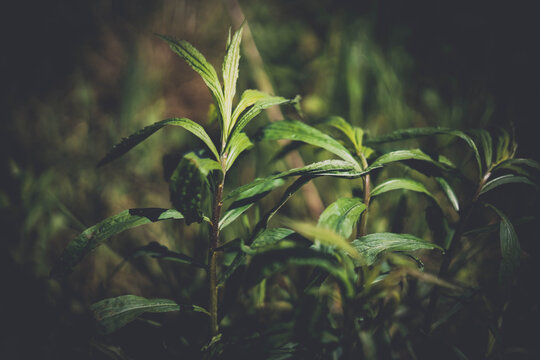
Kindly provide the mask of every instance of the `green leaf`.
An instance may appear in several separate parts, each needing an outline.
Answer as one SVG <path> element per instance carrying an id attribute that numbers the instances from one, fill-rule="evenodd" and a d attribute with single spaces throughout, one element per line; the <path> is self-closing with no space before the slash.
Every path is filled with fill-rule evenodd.
<path id="1" fill-rule="evenodd" d="M 69 243 L 58 260 L 55 264 L 51 271 L 51 277 L 59 278 L 65 276 L 71 272 L 73 267 L 82 260 L 84 256 L 100 245 L 109 238 L 128 229 L 152 222 L 171 219 L 182 219 L 185 217 L 176 210 L 172 210 L 159 208 L 138 208 L 127 210 L 108 218 L 93 226 L 87 229 Z"/>
<path id="2" fill-rule="evenodd" d="M 186 255 L 174 252 L 170 250 L 165 246 L 158 243 L 158 242 L 153 241 L 148 244 L 144 246 L 140 247 L 135 250 L 131 256 L 134 258 L 145 256 L 186 264 L 206 269 L 208 267 L 204 264 L 200 263 L 196 261 L 192 258 Z"/>
<path id="3" fill-rule="evenodd" d="M 318 222 L 318 227 L 329 229 L 346 239 L 351 235 L 353 228 L 356 224 L 362 212 L 367 208 L 360 198 L 340 198 L 326 208 L 320 216 Z"/>
<path id="4" fill-rule="evenodd" d="M 323 120 L 322 124 L 336 129 L 342 133 L 348 140 L 354 149 L 358 151 L 362 149 L 362 141 L 363 131 L 357 127 L 361 132 L 356 132 L 350 124 L 346 120 L 339 116 L 332 116 Z"/>
<path id="5" fill-rule="evenodd" d="M 273 179 L 275 180 L 260 183 L 256 186 L 249 189 L 239 194 L 235 201 L 230 205 L 227 211 L 220 220 L 219 227 L 221 230 L 231 223 L 243 213 L 249 209 L 253 204 L 267 195 L 275 188 L 283 185 L 284 181 L 281 179 Z"/>
<path id="6" fill-rule="evenodd" d="M 339 249 L 343 251 L 352 257 L 358 259 L 359 255 L 355 248 L 342 236 L 332 229 L 325 228 L 306 222 L 284 219 L 283 222 L 286 226 L 290 227 L 307 238 L 320 243 L 323 245 Z"/>
<path id="7" fill-rule="evenodd" d="M 385 135 L 380 136 L 364 140 L 365 145 L 371 145 L 389 142 L 405 140 L 421 137 L 435 135 L 449 135 L 458 137 L 465 141 L 473 151 L 479 172 L 482 173 L 482 166 L 478 149 L 474 141 L 466 134 L 464 132 L 447 128 L 438 128 L 415 128 L 398 130 Z"/>
<path id="8" fill-rule="evenodd" d="M 223 92 L 221 85 L 214 67 L 209 63 L 207 61 L 203 55 L 189 43 L 183 40 L 176 40 L 165 35 L 155 34 L 160 38 L 168 43 L 171 49 L 182 58 L 183 58 L 190 67 L 200 75 L 212 94 L 217 103 L 221 113 L 225 114 L 225 104 Z M 225 130 L 224 125 L 222 122 L 222 129 Z"/>
<path id="9" fill-rule="evenodd" d="M 99 167 L 108 163 L 118 158 L 123 155 L 157 131 L 167 125 L 179 126 L 189 131 L 203 141 L 208 147 L 216 158 L 219 159 L 219 155 L 212 141 L 202 126 L 186 118 L 170 118 L 157 122 L 142 129 L 122 140 L 119 144 L 115 145 L 112 149 L 97 165 Z"/>
<path id="10" fill-rule="evenodd" d="M 505 168 L 513 168 L 514 166 L 523 167 L 528 167 L 536 170 L 540 170 L 540 164 L 537 162 L 531 159 L 521 158 L 516 158 L 512 159 L 508 159 L 501 162 L 494 167 L 493 171 Z"/>
<path id="11" fill-rule="evenodd" d="M 243 132 L 234 132 L 229 141 L 225 151 L 226 155 L 225 166 L 226 164 L 226 170 L 230 169 L 237 157 L 244 151 L 252 147 L 253 145 L 248 136 Z"/>
<path id="12" fill-rule="evenodd" d="M 394 251 L 405 252 L 414 251 L 422 249 L 438 249 L 442 251 L 443 249 L 435 244 L 421 239 L 415 236 L 407 234 L 385 233 L 376 233 L 363 236 L 358 239 L 353 240 L 352 244 L 360 254 L 366 263 L 362 265 L 373 265 L 381 253 L 388 251 Z"/>
<path id="13" fill-rule="evenodd" d="M 257 284 L 261 281 L 280 271 L 283 271 L 287 265 L 312 266 L 324 269 L 336 278 L 344 288 L 346 296 L 352 297 L 354 293 L 353 285 L 345 269 L 337 260 L 334 256 L 314 250 L 310 248 L 288 248 L 269 251 L 254 256 L 246 272 L 246 286 L 251 287 Z"/>
<path id="14" fill-rule="evenodd" d="M 493 153 L 492 155 L 493 147 L 493 143 L 492 138 L 490 134 L 487 130 L 481 129 L 477 129 L 472 132 L 478 139 L 481 145 L 481 148 L 484 155 L 484 162 L 487 170 L 491 166 L 493 159 Z"/>
<path id="15" fill-rule="evenodd" d="M 264 248 L 272 246 L 278 243 L 284 239 L 294 234 L 294 230 L 283 228 L 273 228 L 265 230 L 259 234 L 251 244 L 251 248 L 255 249 L 260 248 Z"/>
<path id="16" fill-rule="evenodd" d="M 429 196 L 435 198 L 427 189 L 423 184 L 417 181 L 409 179 L 401 178 L 395 178 L 388 180 L 377 186 L 372 190 L 371 195 L 373 197 L 389 191 L 396 190 L 407 190 L 424 193 Z"/>
<path id="17" fill-rule="evenodd" d="M 233 113 L 232 118 L 232 123 L 235 124 L 239 116 L 249 107 L 253 105 L 258 101 L 273 97 L 258 90 L 248 89 L 243 92 L 241 97 Z"/>
<path id="18" fill-rule="evenodd" d="M 170 178 L 170 199 L 174 207 L 183 213 L 187 225 L 195 222 L 201 223 L 203 219 L 203 196 L 207 190 L 207 181 L 205 172 L 209 169 L 201 169 L 199 162 L 200 159 L 193 153 L 189 153 L 182 158 Z"/>
<path id="19" fill-rule="evenodd" d="M 234 35 L 228 45 L 226 53 L 222 67 L 224 88 L 224 101 L 225 107 L 223 115 L 224 117 L 224 133 L 229 134 L 234 124 L 231 120 L 233 99 L 236 92 L 236 84 L 238 76 L 238 72 L 240 56 L 240 45 L 242 37 L 242 26 Z"/>
<path id="20" fill-rule="evenodd" d="M 455 193 L 449 183 L 444 178 L 440 177 L 435 177 L 436 180 L 439 184 L 449 200 L 453 207 L 456 211 L 459 211 L 459 202 L 457 197 Z"/>
<path id="21" fill-rule="evenodd" d="M 262 140 L 277 140 L 286 139 L 294 141 L 301 141 L 324 149 L 335 154 L 344 160 L 352 164 L 355 164 L 358 171 L 361 167 L 345 147 L 331 137 L 325 134 L 313 127 L 299 121 L 291 120 L 282 120 L 266 125 L 259 134 L 259 138 Z"/>
<path id="22" fill-rule="evenodd" d="M 505 214 L 495 207 L 493 205 L 487 204 L 487 206 L 494 210 L 501 219 L 499 231 L 500 241 L 502 260 L 499 275 L 499 279 L 501 287 L 507 287 L 510 280 L 513 274 L 520 265 L 521 250 L 517 235 L 513 226 Z"/>
<path id="23" fill-rule="evenodd" d="M 147 299 L 143 297 L 132 295 L 124 295 L 118 297 L 105 299 L 91 305 L 90 309 L 98 325 L 98 332 L 102 334 L 109 334 L 121 328 L 141 315 L 145 313 L 158 313 L 185 310 L 190 311 L 201 312 L 209 315 L 208 311 L 201 307 L 193 305 L 180 305 L 173 301 L 168 299 Z"/>
<path id="24" fill-rule="evenodd" d="M 520 183 L 529 185 L 533 186 L 538 189 L 538 185 L 527 178 L 527 177 L 508 174 L 509 175 L 504 175 L 489 181 L 481 188 L 480 195 L 481 195 L 497 187 L 505 184 L 514 183 Z"/>
<path id="25" fill-rule="evenodd" d="M 400 150 L 387 153 L 381 156 L 374 161 L 368 168 L 378 167 L 394 162 L 406 160 L 417 160 L 426 161 L 431 163 L 440 167 L 441 165 L 419 149 L 413 149 L 411 150 Z"/>

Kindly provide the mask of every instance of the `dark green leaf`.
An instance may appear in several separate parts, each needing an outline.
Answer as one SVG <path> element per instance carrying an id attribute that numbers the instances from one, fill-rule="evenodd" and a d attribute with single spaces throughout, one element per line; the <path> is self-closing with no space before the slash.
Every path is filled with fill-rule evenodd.
<path id="1" fill-rule="evenodd" d="M 480 194 L 483 194 L 497 187 L 505 184 L 514 183 L 520 183 L 530 185 L 538 189 L 538 184 L 534 183 L 526 177 L 509 174 L 508 175 L 504 175 L 489 181 L 481 188 Z"/>
<path id="2" fill-rule="evenodd" d="M 173 206 L 183 214 L 188 225 L 194 222 L 202 223 L 203 217 L 203 195 L 206 191 L 207 182 L 206 177 L 203 171 L 199 166 L 198 157 L 193 153 L 189 153 L 181 159 L 173 173 L 170 180 L 170 198 Z"/>
<path id="3" fill-rule="evenodd" d="M 260 233 L 255 239 L 251 245 L 251 248 L 255 249 L 258 248 L 263 248 L 271 246 L 292 235 L 294 232 L 293 230 L 284 228 L 271 228 L 273 229 L 268 229 Z"/>
<path id="4" fill-rule="evenodd" d="M 284 270 L 288 264 L 294 265 L 319 267 L 325 270 L 334 276 L 342 285 L 347 296 L 351 297 L 354 293 L 352 281 L 349 278 L 346 271 L 339 263 L 334 256 L 317 251 L 310 248 L 289 248 L 270 251 L 254 256 L 246 272 L 246 285 L 250 287 L 254 286 L 264 279 L 269 277 L 277 272 Z"/>
<path id="5" fill-rule="evenodd" d="M 197 267 L 203 268 L 207 269 L 207 266 L 196 261 L 192 258 L 186 255 L 182 254 L 169 250 L 166 246 L 162 245 L 157 242 L 153 241 L 146 245 L 138 248 L 133 252 L 132 257 L 135 258 L 143 256 L 147 256 L 180 263 L 191 265 Z"/>
<path id="6" fill-rule="evenodd" d="M 504 168 L 513 168 L 514 166 L 523 167 L 528 167 L 536 170 L 540 170 L 540 164 L 537 162 L 531 159 L 519 158 L 516 158 L 512 159 L 508 159 L 498 164 L 494 167 L 493 171 Z"/>
<path id="7" fill-rule="evenodd" d="M 98 331 L 102 334 L 108 334 L 113 332 L 124 326 L 144 313 L 157 313 L 177 311 L 183 310 L 201 312 L 210 315 L 207 311 L 199 306 L 191 305 L 180 305 L 173 301 L 168 299 L 147 299 L 143 297 L 132 295 L 124 295 L 118 297 L 105 299 L 93 304 L 90 308 L 98 325 Z"/>
<path id="8" fill-rule="evenodd" d="M 481 143 L 481 148 L 484 155 L 484 162 L 487 170 L 491 166 L 493 159 L 492 150 L 493 152 L 493 143 L 492 138 L 490 134 L 487 130 L 481 129 L 477 129 L 473 131 L 473 135 L 475 135 L 479 140 L 480 145 Z"/>
<path id="9" fill-rule="evenodd" d="M 360 167 L 354 158 L 346 148 L 338 142 L 329 136 L 323 133 L 315 128 L 301 122 L 293 120 L 284 120 L 272 123 L 264 127 L 260 133 L 259 136 L 261 140 L 277 140 L 286 139 L 294 141 L 302 141 L 312 145 L 320 147 L 335 154 L 346 161 L 357 166 L 358 171 Z"/>
<path id="10" fill-rule="evenodd" d="M 373 197 L 389 191 L 396 190 L 407 190 L 424 193 L 429 196 L 433 198 L 433 196 L 422 183 L 414 180 L 402 178 L 394 178 L 388 180 L 381 184 L 377 186 L 372 190 L 371 195 Z"/>
<path id="11" fill-rule="evenodd" d="M 275 188 L 283 185 L 284 181 L 281 179 L 273 179 L 275 180 L 260 183 L 257 185 L 239 194 L 234 202 L 229 207 L 227 211 L 221 219 L 219 225 L 220 229 L 224 228 L 235 220 L 239 216 L 246 211 L 256 202 L 268 194 Z"/>
<path id="12" fill-rule="evenodd" d="M 332 230 L 346 239 L 351 235 L 353 228 L 356 224 L 362 212 L 367 208 L 360 198 L 340 198 L 326 208 L 320 216 L 318 222 L 319 227 Z"/>
<path id="13" fill-rule="evenodd" d="M 453 207 L 456 211 L 459 211 L 459 202 L 457 197 L 455 193 L 452 188 L 444 178 L 440 177 L 435 178 L 443 190 Z"/>
<path id="14" fill-rule="evenodd" d="M 394 251 L 405 252 L 414 251 L 422 249 L 436 249 L 443 250 L 438 246 L 430 242 L 421 239 L 415 236 L 407 234 L 385 233 L 375 233 L 373 234 L 369 234 L 353 241 L 352 244 L 361 255 L 366 264 L 363 265 L 371 265 L 375 263 L 379 255 L 387 251 Z"/>
<path id="15" fill-rule="evenodd" d="M 118 158 L 123 155 L 157 131 L 167 125 L 179 126 L 185 128 L 204 142 L 212 152 L 216 159 L 219 159 L 219 155 L 212 141 L 202 126 L 186 118 L 170 118 L 157 122 L 142 129 L 122 140 L 119 144 L 115 145 L 109 153 L 98 163 L 98 167 L 106 164 Z"/>
<path id="16" fill-rule="evenodd" d="M 70 273 L 75 265 L 80 262 L 82 258 L 109 238 L 128 229 L 156 221 L 171 219 L 183 219 L 184 217 L 179 211 L 157 208 L 141 208 L 127 210 L 108 218 L 97 224 L 87 229 L 69 243 L 51 271 L 51 276 L 59 278 Z"/>

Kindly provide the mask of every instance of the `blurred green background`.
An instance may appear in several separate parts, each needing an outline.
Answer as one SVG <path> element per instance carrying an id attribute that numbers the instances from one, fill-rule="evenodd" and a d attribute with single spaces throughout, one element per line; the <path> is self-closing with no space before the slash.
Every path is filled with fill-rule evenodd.
<path id="1" fill-rule="evenodd" d="M 168 161 L 200 143 L 179 128 L 161 132 L 113 164 L 96 170 L 95 165 L 119 139 L 146 125 L 171 116 L 184 116 L 206 125 L 211 96 L 198 76 L 152 34 L 163 33 L 192 42 L 219 69 L 230 24 L 229 3 L 216 0 L 177 0 L 141 1 L 109 0 L 81 1 L 56 0 L 15 2 L 3 7 L 0 17 L 2 92 L 1 100 L 2 128 L 0 135 L 0 199 L 2 292 L 0 312 L 4 329 L 0 345 L 0 358 L 113 358 L 130 336 L 116 338 L 115 346 L 95 342 L 85 314 L 88 304 L 105 297 L 128 293 L 205 302 L 204 273 L 147 260 L 131 260 L 119 266 L 134 248 L 153 240 L 200 258 L 204 257 L 203 230 L 196 226 L 162 224 L 131 231 L 96 251 L 81 264 L 65 284 L 47 280 L 51 265 L 68 241 L 88 226 L 129 207 L 170 207 L 166 176 Z M 519 156 L 539 159 L 536 125 L 540 91 L 538 36 L 540 28 L 531 4 L 519 1 L 504 5 L 488 1 L 357 1 L 252 1 L 240 1 L 276 94 L 291 98 L 300 93 L 306 118 L 340 115 L 374 135 L 405 127 L 444 126 L 465 129 L 478 127 L 515 129 Z M 230 184 L 239 184 L 268 173 L 268 148 L 258 147 L 244 158 L 244 166 L 236 172 Z M 239 82 L 240 89 L 256 87 L 252 70 L 243 56 Z M 170 333 L 163 330 L 137 349 L 144 359 Z M 320 194 L 326 206 L 340 194 L 351 192 L 349 184 L 340 184 Z M 286 211 L 300 218 L 308 216 L 301 198 L 295 199 Z M 538 258 L 538 242 L 526 238 L 521 245 L 531 259 Z M 536 195 L 522 200 L 539 210 Z M 425 223 L 408 224 L 417 234 Z M 520 207 L 508 198 L 507 204 L 518 214 Z M 538 306 L 525 305 L 534 310 L 531 319 L 538 319 Z M 374 223 L 375 230 L 389 228 L 387 223 Z M 534 344 L 533 337 L 522 339 L 525 347 Z M 306 152 L 307 160 L 323 155 Z M 210 126 L 210 134 L 217 134 L 216 123 Z"/>

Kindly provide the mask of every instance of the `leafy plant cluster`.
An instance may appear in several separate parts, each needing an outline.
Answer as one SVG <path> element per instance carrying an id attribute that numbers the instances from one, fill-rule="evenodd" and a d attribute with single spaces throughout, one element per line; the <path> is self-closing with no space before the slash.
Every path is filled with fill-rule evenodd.
<path id="1" fill-rule="evenodd" d="M 185 311 L 201 313 L 201 323 L 208 328 L 207 337 L 194 345 L 209 358 L 241 357 L 248 351 L 262 358 L 350 358 L 362 354 L 368 358 L 398 356 L 416 357 L 418 342 L 399 324 L 416 325 L 424 337 L 428 337 L 453 315 L 439 312 L 443 301 L 454 305 L 454 314 L 478 289 L 452 280 L 462 261 L 460 247 L 464 238 L 473 239 L 498 228 L 501 254 L 499 279 L 501 292 L 509 288 L 520 263 L 520 245 L 513 225 L 503 210 L 485 201 L 487 194 L 502 186 L 517 183 L 537 188 L 535 177 L 540 165 L 529 159 L 516 158 L 516 144 L 511 133 L 503 130 L 492 132 L 485 130 L 463 131 L 447 128 L 418 128 L 399 130 L 382 136 L 370 137 L 341 117 L 328 117 L 311 124 L 295 119 L 274 122 L 260 128 L 253 139 L 245 134 L 245 127 L 265 109 L 277 105 L 298 105 L 298 98 L 290 99 L 246 89 L 235 103 L 242 33 L 241 29 L 228 37 L 221 79 L 212 65 L 190 43 L 159 35 L 204 81 L 211 93 L 217 110 L 220 133 L 219 139 L 212 139 L 202 126 L 188 118 L 170 118 L 148 126 L 121 141 L 98 164 L 102 166 L 118 158 L 163 127 L 180 126 L 201 140 L 206 147 L 184 154 L 170 177 L 170 197 L 173 208 L 138 208 L 126 210 L 87 229 L 68 244 L 50 274 L 58 279 L 67 276 L 83 257 L 115 235 L 141 225 L 167 220 L 206 224 L 208 230 L 207 257 L 203 262 L 154 242 L 135 250 L 136 256 L 148 256 L 204 269 L 208 283 L 208 301 L 204 304 L 179 304 L 173 300 L 124 295 L 99 301 L 91 306 L 100 334 L 111 334 L 146 313 Z M 253 146 L 253 141 L 291 141 L 281 154 L 294 150 L 298 144 L 309 144 L 329 155 L 327 159 L 259 178 L 233 189 L 227 189 L 227 175 L 241 154 Z M 385 201 L 387 192 L 403 191 L 421 193 L 431 205 L 426 215 L 433 230 L 432 238 L 398 232 L 368 232 L 370 217 L 383 215 L 372 211 L 374 201 Z M 308 182 L 321 177 L 349 180 L 358 190 L 329 204 L 316 220 L 302 221 L 276 216 L 289 199 Z M 429 151 L 407 146 L 411 139 L 437 137 L 454 140 L 467 147 L 470 160 L 457 165 L 440 151 Z M 283 193 L 270 210 L 242 223 L 249 228 L 248 236 L 231 233 L 232 240 L 223 243 L 223 235 L 267 194 L 279 191 Z M 442 259 L 437 275 L 426 272 L 417 250 L 429 250 Z M 499 219 L 498 224 L 487 224 L 475 229 L 471 228 L 470 218 L 487 208 Z M 490 341 L 485 350 L 486 357 L 495 354 L 502 347 L 496 321 L 489 326 Z M 236 325 L 246 316 L 266 325 L 240 330 Z M 407 169 L 401 173 L 415 176 L 394 176 L 387 169 Z M 393 143 L 401 144 L 398 149 L 386 150 Z M 412 310 L 403 315 L 404 303 Z M 294 179 L 282 191 L 287 179 Z M 417 218 L 425 214 L 410 214 Z"/>

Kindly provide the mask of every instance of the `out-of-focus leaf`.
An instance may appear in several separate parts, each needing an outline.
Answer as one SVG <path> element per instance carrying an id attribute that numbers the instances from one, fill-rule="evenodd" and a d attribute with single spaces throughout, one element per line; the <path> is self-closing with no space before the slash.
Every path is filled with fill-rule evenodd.
<path id="1" fill-rule="evenodd" d="M 269 251 L 254 256 L 246 272 L 246 286 L 251 287 L 274 274 L 285 269 L 288 264 L 294 265 L 319 267 L 325 270 L 335 277 L 342 285 L 347 296 L 351 297 L 354 293 L 352 282 L 347 273 L 334 256 L 317 251 L 310 248 L 288 248 Z"/>
<path id="2" fill-rule="evenodd" d="M 270 181 L 260 183 L 256 186 L 249 189 L 239 194 L 234 202 L 229 207 L 227 211 L 220 220 L 219 228 L 222 229 L 234 221 L 239 216 L 246 211 L 256 202 L 268 194 L 275 188 L 283 185 L 284 181 L 281 179 L 275 179 Z"/>
<path id="3" fill-rule="evenodd" d="M 436 177 L 435 179 L 439 184 L 449 200 L 453 207 L 456 211 L 459 211 L 459 202 L 457 197 L 455 193 L 449 183 L 442 177 Z"/>
<path id="4" fill-rule="evenodd" d="M 374 264 L 381 253 L 388 251 L 394 251 L 405 252 L 414 251 L 422 249 L 438 249 L 442 251 L 443 249 L 435 244 L 421 239 L 415 236 L 407 234 L 385 233 L 376 233 L 363 236 L 353 241 L 352 244 L 360 254 L 366 263 L 361 265 L 370 265 Z"/>
<path id="5" fill-rule="evenodd" d="M 358 259 L 359 255 L 355 248 L 342 236 L 331 229 L 326 228 L 322 228 L 314 224 L 285 219 L 283 221 L 285 225 L 290 227 L 307 238 L 320 243 L 323 245 L 339 249 L 343 251 L 352 257 Z"/>
<path id="6" fill-rule="evenodd" d="M 514 183 L 520 183 L 529 185 L 534 187 L 538 189 L 538 185 L 527 178 L 527 177 L 508 174 L 509 175 L 504 175 L 489 181 L 481 188 L 480 194 L 483 194 L 497 187 L 505 184 Z"/>
<path id="7" fill-rule="evenodd" d="M 328 151 L 333 153 L 348 162 L 357 166 L 357 170 L 359 170 L 360 166 L 346 148 L 334 139 L 315 128 L 299 121 L 291 120 L 283 120 L 266 125 L 259 133 L 259 139 L 264 140 L 278 140 L 285 139 L 295 141 L 301 141 L 316 146 L 320 147 Z"/>
<path id="8" fill-rule="evenodd" d="M 227 171 L 232 166 L 238 156 L 244 151 L 252 147 L 253 145 L 248 136 L 243 132 L 234 132 L 230 139 L 226 148 L 226 153 L 227 157 L 225 161 L 226 169 Z"/>
<path id="9" fill-rule="evenodd" d="M 202 223 L 203 217 L 203 195 L 206 191 L 207 180 L 204 171 L 208 169 L 202 170 L 199 166 L 198 158 L 194 153 L 190 153 L 182 158 L 171 176 L 170 183 L 170 198 L 173 205 L 177 209 L 183 214 L 188 225 L 194 222 Z"/>
<path id="10" fill-rule="evenodd" d="M 179 126 L 189 131 L 204 142 L 212 152 L 216 159 L 219 159 L 219 155 L 212 141 L 202 126 L 186 118 L 170 118 L 157 122 L 142 129 L 122 140 L 119 144 L 115 145 L 107 155 L 98 163 L 98 167 L 102 166 L 118 158 L 123 155 L 157 131 L 167 125 Z"/>
<path id="11" fill-rule="evenodd" d="M 90 308 L 97 323 L 98 327 L 98 331 L 102 334 L 109 334 L 121 328 L 141 315 L 145 313 L 158 313 L 185 310 L 190 311 L 201 312 L 209 315 L 208 311 L 201 307 L 193 305 L 180 305 L 173 301 L 168 299 L 147 299 L 143 297 L 132 295 L 125 295 L 117 297 L 105 299 L 93 304 Z"/>
<path id="12" fill-rule="evenodd" d="M 319 217 L 318 224 L 319 227 L 329 229 L 346 239 L 351 235 L 353 229 L 362 213 L 367 208 L 360 198 L 340 198 L 326 208 Z"/>
<path id="13" fill-rule="evenodd" d="M 500 169 L 507 168 L 512 168 L 516 166 L 521 167 L 528 167 L 532 169 L 539 170 L 540 170 L 540 164 L 537 162 L 531 159 L 521 158 L 515 158 L 511 159 L 508 159 L 501 162 L 494 167 L 493 171 Z"/>
<path id="14" fill-rule="evenodd" d="M 214 67 L 209 63 L 207 61 L 203 55 L 189 43 L 183 40 L 176 40 L 165 35 L 155 34 L 160 38 L 167 42 L 172 50 L 187 62 L 188 65 L 200 75 L 211 92 L 219 107 L 223 115 L 225 112 L 225 104 L 223 92 L 221 85 Z M 225 124 L 221 124 L 223 130 L 226 129 L 222 126 Z"/>
<path id="15" fill-rule="evenodd" d="M 487 206 L 494 210 L 501 219 L 499 230 L 500 242 L 502 259 L 499 274 L 500 287 L 506 288 L 514 273 L 519 266 L 520 262 L 521 250 L 518 238 L 514 228 L 512 224 L 503 212 L 491 204 L 487 204 Z"/>
<path id="16" fill-rule="evenodd" d="M 62 277 L 70 273 L 75 265 L 80 262 L 82 258 L 109 238 L 128 229 L 152 222 L 171 219 L 183 219 L 184 217 L 181 213 L 175 210 L 156 208 L 138 208 L 127 210 L 108 218 L 93 226 L 87 229 L 69 243 L 58 260 L 55 264 L 51 271 L 51 277 Z"/>
<path id="17" fill-rule="evenodd" d="M 145 256 L 186 264 L 206 269 L 207 266 L 196 261 L 192 258 L 186 255 L 182 254 L 169 250 L 166 246 L 162 245 L 157 242 L 153 241 L 146 245 L 136 249 L 131 256 L 134 258 Z"/>
<path id="18" fill-rule="evenodd" d="M 424 193 L 429 196 L 433 198 L 433 196 L 422 183 L 414 180 L 402 178 L 394 178 L 388 180 L 374 188 L 371 193 L 372 197 L 376 196 L 389 191 L 396 190 L 407 190 Z"/>
<path id="19" fill-rule="evenodd" d="M 461 131 L 447 128 L 413 128 L 409 129 L 404 129 L 395 131 L 388 134 L 363 140 L 366 145 L 371 145 L 389 142 L 405 140 L 421 137 L 442 134 L 455 136 L 460 138 L 466 142 L 472 150 L 476 160 L 479 172 L 482 173 L 482 165 L 478 149 L 474 141 L 468 135 Z"/>
<path id="20" fill-rule="evenodd" d="M 236 84 L 238 76 L 238 72 L 240 56 L 240 44 L 242 37 L 242 26 L 234 35 L 228 44 L 226 53 L 222 67 L 223 81 L 223 88 L 225 111 L 223 114 L 225 122 L 223 132 L 229 134 L 234 124 L 231 119 L 232 111 L 232 104 L 234 96 L 236 92 Z"/>

